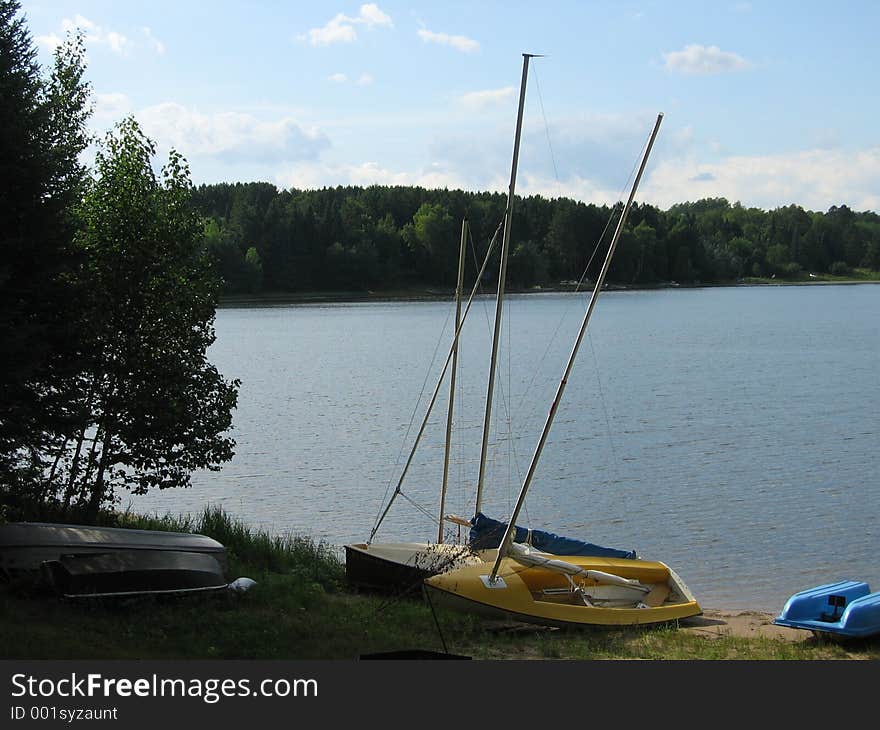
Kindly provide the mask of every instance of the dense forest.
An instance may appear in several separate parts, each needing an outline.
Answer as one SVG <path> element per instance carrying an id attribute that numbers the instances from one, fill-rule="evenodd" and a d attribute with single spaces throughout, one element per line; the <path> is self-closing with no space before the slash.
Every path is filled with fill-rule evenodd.
<path id="1" fill-rule="evenodd" d="M 476 271 L 503 216 L 507 196 L 498 193 L 383 186 L 326 188 L 318 190 L 278 190 L 273 184 L 259 182 L 203 185 L 194 190 L 196 207 L 204 220 L 207 247 L 224 281 L 225 294 L 417 290 L 426 287 L 450 289 L 454 286 L 462 219 L 467 216 L 472 236 L 469 272 Z M 872 212 L 856 212 L 844 205 L 831 207 L 827 212 L 811 212 L 793 204 L 767 211 L 717 197 L 678 204 L 665 211 L 648 204 L 633 205 L 609 274 L 609 283 L 628 286 L 726 284 L 753 277 L 802 278 L 813 274 L 852 275 L 859 269 L 880 270 L 880 216 Z M 595 279 L 620 206 L 612 207 L 533 195 L 515 200 L 508 275 L 512 287 L 558 286 L 562 282 L 582 279 L 588 262 L 587 279 Z"/>

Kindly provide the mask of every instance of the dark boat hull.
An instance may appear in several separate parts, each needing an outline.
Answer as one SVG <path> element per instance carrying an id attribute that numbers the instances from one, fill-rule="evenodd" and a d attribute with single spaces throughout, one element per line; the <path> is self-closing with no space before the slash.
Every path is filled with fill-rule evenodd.
<path id="1" fill-rule="evenodd" d="M 57 560 L 44 561 L 41 566 L 42 576 L 58 594 L 69 597 L 131 596 L 149 594 L 174 594 L 200 592 L 223 589 L 227 584 L 223 568 L 213 555 L 203 553 L 167 550 L 137 550 L 62 556 Z"/>
<path id="2" fill-rule="evenodd" d="M 426 578 L 449 569 L 481 561 L 477 554 L 466 546 L 422 543 L 393 543 L 370 545 L 361 543 L 345 545 L 345 560 L 346 576 L 350 585 L 366 590 L 401 595 L 420 595 L 422 583 Z"/>
<path id="3" fill-rule="evenodd" d="M 433 574 L 431 571 L 397 562 L 372 554 L 358 546 L 345 545 L 345 565 L 347 581 L 351 586 L 370 591 L 405 594 L 412 593 L 420 593 L 423 580 Z"/>

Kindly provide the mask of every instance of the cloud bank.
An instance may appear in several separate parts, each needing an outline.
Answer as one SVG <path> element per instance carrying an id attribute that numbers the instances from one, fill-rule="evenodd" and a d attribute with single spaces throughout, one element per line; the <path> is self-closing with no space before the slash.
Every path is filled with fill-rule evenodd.
<path id="1" fill-rule="evenodd" d="M 204 114 L 173 102 L 167 102 L 140 110 L 136 115 L 146 134 L 164 148 L 173 147 L 187 158 L 193 168 L 198 157 L 216 158 L 233 163 L 275 164 L 292 161 L 316 159 L 322 151 L 330 146 L 330 141 L 320 130 L 302 126 L 296 120 L 287 117 L 272 121 L 264 121 L 247 114 L 235 112 Z"/>
<path id="2" fill-rule="evenodd" d="M 462 35 L 451 35 L 444 33 L 437 33 L 421 27 L 417 32 L 418 36 L 426 43 L 432 43 L 449 46 L 461 52 L 470 53 L 479 50 L 480 45 L 477 41 Z"/>
<path id="3" fill-rule="evenodd" d="M 715 74 L 745 70 L 750 67 L 750 63 L 736 53 L 723 51 L 718 46 L 706 46 L 694 44 L 687 46 L 682 50 L 662 54 L 667 70 L 688 74 Z"/>
<path id="4" fill-rule="evenodd" d="M 361 5 L 357 16 L 348 16 L 342 13 L 336 15 L 322 27 L 310 29 L 302 38 L 306 40 L 313 46 L 322 46 L 337 43 L 348 43 L 357 40 L 357 28 L 361 26 L 370 29 L 376 27 L 393 27 L 393 20 L 374 3 Z"/>

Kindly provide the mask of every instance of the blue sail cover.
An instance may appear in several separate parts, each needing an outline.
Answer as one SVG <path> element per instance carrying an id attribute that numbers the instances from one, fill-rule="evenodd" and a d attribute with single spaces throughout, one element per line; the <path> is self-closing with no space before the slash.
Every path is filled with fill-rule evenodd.
<path id="1" fill-rule="evenodd" d="M 514 542 L 527 543 L 537 550 L 559 556 L 572 555 L 634 559 L 638 556 L 634 550 L 628 551 L 605 547 L 539 530 L 530 530 L 516 525 Z M 474 550 L 498 548 L 508 524 L 489 518 L 480 512 L 471 521 L 469 544 Z"/>

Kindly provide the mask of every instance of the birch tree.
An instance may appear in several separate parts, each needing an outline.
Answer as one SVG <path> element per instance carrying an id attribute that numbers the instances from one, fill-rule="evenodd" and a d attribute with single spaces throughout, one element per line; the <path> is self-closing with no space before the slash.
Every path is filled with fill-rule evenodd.
<path id="1" fill-rule="evenodd" d="M 129 117 L 108 135 L 96 157 L 94 178 L 78 211 L 82 227 L 75 240 L 85 265 L 80 274 L 85 294 L 81 304 L 89 359 L 84 370 L 79 433 L 65 444 L 64 464 L 54 482 L 55 493 L 65 506 L 83 508 L 87 516 L 94 516 L 102 505 L 111 504 L 125 490 L 140 494 L 154 488 L 187 487 L 195 469 L 217 469 L 233 455 L 234 440 L 229 435 L 239 382 L 225 379 L 207 359 L 207 349 L 215 340 L 214 319 L 220 284 L 205 255 L 202 225 L 191 204 L 192 188 L 185 160 L 173 150 L 158 176 L 154 170 L 155 145 Z"/>

